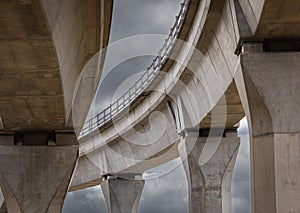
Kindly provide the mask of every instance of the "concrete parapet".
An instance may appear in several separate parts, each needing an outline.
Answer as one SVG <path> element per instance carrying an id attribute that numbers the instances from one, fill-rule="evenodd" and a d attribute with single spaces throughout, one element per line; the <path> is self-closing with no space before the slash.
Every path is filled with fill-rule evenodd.
<path id="1" fill-rule="evenodd" d="M 190 203 L 189 208 L 190 212 L 194 213 L 198 212 L 215 213 L 231 213 L 231 178 L 239 146 L 239 138 L 237 137 L 235 132 L 231 132 L 225 135 L 220 131 L 219 137 L 215 134 L 210 137 L 199 136 L 198 132 L 189 132 L 187 131 L 179 146 L 179 152 L 182 159 L 188 182 L 189 198 Z"/>
<path id="2" fill-rule="evenodd" d="M 69 185 L 78 157 L 78 145 L 73 145 L 71 146 L 59 146 L 54 147 L 40 146 L 0 146 L 0 184 L 5 200 L 8 212 L 15 213 L 36 213 L 49 212 L 54 213 L 61 212 L 62 207 L 65 196 L 68 190 Z"/>
<path id="3" fill-rule="evenodd" d="M 107 205 L 109 213 L 136 213 L 138 208 L 139 201 L 142 193 L 145 181 L 141 179 L 128 179 L 120 178 L 109 176 L 105 182 L 101 184 L 102 191 L 103 191 Z"/>

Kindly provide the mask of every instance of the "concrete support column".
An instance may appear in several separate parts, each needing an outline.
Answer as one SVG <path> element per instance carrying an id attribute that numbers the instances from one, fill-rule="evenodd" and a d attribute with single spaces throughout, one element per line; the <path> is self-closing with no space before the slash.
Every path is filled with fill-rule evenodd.
<path id="1" fill-rule="evenodd" d="M 78 154 L 78 145 L 62 146 L 8 146 L 0 145 L 0 185 L 4 196 L 7 209 L 9 213 L 42 213 L 49 212 L 54 213 L 61 212 L 62 207 L 75 166 L 77 162 Z"/>
<path id="2" fill-rule="evenodd" d="M 287 212 L 292 213 L 300 212 L 300 82 L 300 52 L 263 52 L 263 43 L 246 43 L 243 48 L 244 52 L 240 54 L 241 61 L 241 65 L 237 71 L 235 79 L 247 117 L 250 131 L 251 141 L 252 207 L 253 212 L 258 213 L 283 213 Z"/>
<path id="3" fill-rule="evenodd" d="M 121 178 L 119 177 L 109 176 L 104 183 L 100 184 L 105 197 L 109 213 L 136 213 L 138 208 L 139 201 L 143 190 L 144 184 L 144 180 L 141 179 L 141 177 L 136 179 L 134 176 L 130 177 L 126 176 Z"/>
<path id="4" fill-rule="evenodd" d="M 206 212 L 207 213 L 231 213 L 231 178 L 239 146 L 239 139 L 236 135 L 236 132 L 226 132 L 223 136 L 223 131 L 219 131 L 220 135 L 216 135 L 208 137 L 199 136 L 199 131 L 193 131 L 191 132 L 187 131 L 179 146 L 179 152 L 183 162 L 188 181 L 189 199 L 189 212 L 194 213 Z"/>

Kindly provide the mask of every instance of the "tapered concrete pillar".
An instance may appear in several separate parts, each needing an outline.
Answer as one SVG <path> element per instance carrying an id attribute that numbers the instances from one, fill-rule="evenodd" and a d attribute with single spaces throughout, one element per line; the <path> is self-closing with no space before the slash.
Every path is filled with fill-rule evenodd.
<path id="1" fill-rule="evenodd" d="M 141 178 L 135 179 L 134 175 L 130 177 L 129 176 L 120 178 L 109 176 L 105 182 L 100 185 L 104 194 L 108 209 L 108 213 L 136 213 L 138 208 L 139 201 L 143 190 L 144 182 Z"/>
<path id="2" fill-rule="evenodd" d="M 300 52 L 263 52 L 263 44 L 246 43 L 243 48 L 244 52 L 240 54 L 241 61 L 241 65 L 237 71 L 235 79 L 247 117 L 250 131 L 251 142 L 252 204 L 252 208 L 254 213 L 296 213 L 300 212 Z M 270 49 L 276 49 L 276 45 Z"/>
<path id="3" fill-rule="evenodd" d="M 218 131 L 220 136 L 214 135 L 207 137 L 199 136 L 199 131 L 187 131 L 186 132 L 184 137 L 179 145 L 179 152 L 183 162 L 188 181 L 189 199 L 189 212 L 194 213 L 231 213 L 231 181 L 232 173 L 239 147 L 239 139 L 236 135 L 236 132 L 226 132 L 224 136 L 222 131 Z"/>
<path id="4" fill-rule="evenodd" d="M 0 185 L 4 196 L 7 209 L 9 213 L 43 213 L 47 212 L 56 213 L 61 212 L 62 207 L 75 166 L 77 162 L 78 154 L 78 145 L 62 146 L 6 146 L 0 145 Z"/>

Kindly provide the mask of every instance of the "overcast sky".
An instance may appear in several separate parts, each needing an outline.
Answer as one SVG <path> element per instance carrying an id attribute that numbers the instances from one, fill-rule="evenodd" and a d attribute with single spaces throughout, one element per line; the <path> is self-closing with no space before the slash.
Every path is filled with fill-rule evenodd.
<path id="1" fill-rule="evenodd" d="M 102 72 L 101 83 L 100 87 L 99 87 L 94 106 L 91 110 L 93 116 L 110 104 L 115 94 L 115 92 L 124 80 L 137 73 L 145 71 L 147 66 L 149 66 L 154 57 L 153 55 L 145 55 L 124 61 L 119 61 L 115 62 L 115 58 L 118 58 L 119 54 L 125 55 L 134 49 L 143 50 L 152 49 L 155 51 L 149 51 L 156 54 L 163 43 L 141 39 L 132 39 L 128 41 L 124 41 L 125 38 L 147 34 L 159 34 L 165 35 L 166 39 L 170 31 L 170 29 L 175 21 L 175 17 L 179 12 L 181 0 L 114 0 L 112 24 L 110 38 L 110 44 L 112 47 L 108 49 L 104 71 Z M 113 66 L 112 69 L 106 67 L 113 63 L 119 64 L 117 66 Z M 125 45 L 118 45 L 118 41 L 123 43 Z M 138 40 L 138 44 L 131 42 Z M 116 48 L 111 48 L 117 46 Z"/>
<path id="2" fill-rule="evenodd" d="M 178 12 L 181 0 L 114 0 L 113 20 L 111 32 L 110 44 L 126 37 L 144 34 L 168 34 Z M 167 169 L 178 165 L 179 159 L 176 159 L 159 167 L 146 171 L 144 175 L 146 182 L 139 206 L 139 213 L 183 213 L 188 212 L 187 185 L 183 168 L 181 165 L 172 170 L 168 173 L 164 174 Z M 241 138 L 241 143 L 233 175 L 232 194 L 233 213 L 250 213 L 250 197 L 249 152 L 249 141 L 247 124 L 244 118 L 239 129 L 239 134 Z M 104 76 L 96 98 L 96 106 L 93 110 L 97 112 L 109 104 L 116 90 L 123 81 L 125 79 L 136 73 L 143 71 L 153 58 L 153 56 L 136 57 L 123 63 L 113 69 L 104 71 Z M 107 209 L 100 186 L 74 192 L 68 193 L 65 201 L 63 213 L 80 213 L 84 212 L 91 213 L 106 213 Z M 143 48 L 152 47 L 152 49 L 154 44 L 145 42 L 141 44 Z M 107 63 L 114 58 L 107 58 Z M 162 44 L 155 44 L 159 47 Z M 126 47 L 130 52 L 130 47 Z M 150 177 L 156 176 L 155 179 Z"/>

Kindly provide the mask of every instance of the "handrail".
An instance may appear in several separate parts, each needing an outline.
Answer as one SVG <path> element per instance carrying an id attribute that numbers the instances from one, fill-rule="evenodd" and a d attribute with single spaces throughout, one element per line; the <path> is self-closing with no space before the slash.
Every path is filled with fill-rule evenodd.
<path id="1" fill-rule="evenodd" d="M 187 10 L 190 0 L 184 0 L 181 4 L 180 14 L 176 16 L 176 20 L 170 31 L 168 38 L 165 41 L 162 47 L 158 52 L 158 55 L 155 57 L 150 65 L 140 78 L 136 81 L 134 85 L 129 88 L 125 93 L 109 106 L 99 113 L 94 117 L 90 119 L 85 123 L 81 132 L 80 133 L 80 137 L 84 136 L 88 134 L 94 130 L 103 126 L 114 118 L 130 106 L 145 90 L 152 82 L 157 76 L 160 70 L 166 62 L 175 45 L 178 36 L 186 16 Z"/>

